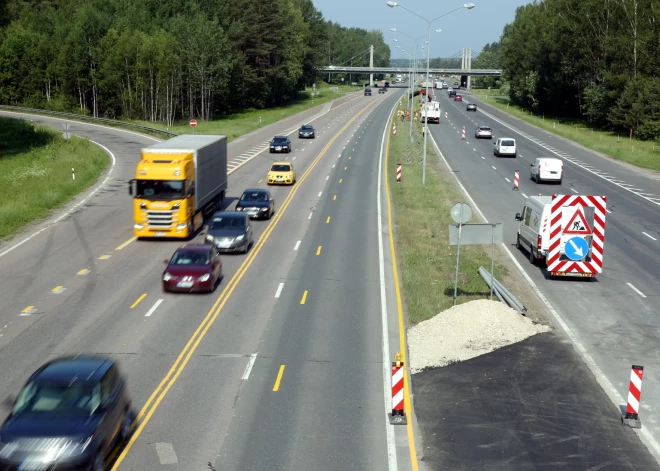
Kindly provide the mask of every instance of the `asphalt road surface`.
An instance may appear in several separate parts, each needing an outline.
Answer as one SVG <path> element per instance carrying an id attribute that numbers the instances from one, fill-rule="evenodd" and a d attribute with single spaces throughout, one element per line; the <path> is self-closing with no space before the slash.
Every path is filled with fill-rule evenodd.
<path id="1" fill-rule="evenodd" d="M 382 326 L 376 208 L 380 144 L 386 120 L 395 101 L 394 93 L 369 97 L 356 93 L 267 127 L 230 144 L 229 208 L 246 187 L 265 187 L 263 180 L 272 160 L 291 160 L 298 173 L 298 183 L 292 187 L 271 187 L 277 209 L 272 221 L 254 222 L 256 243 L 249 255 L 223 255 L 224 281 L 213 295 L 163 294 L 160 279 L 166 260 L 182 242 L 133 240 L 131 202 L 126 188 L 142 149 L 156 140 L 130 132 L 73 122 L 69 130 L 105 146 L 117 161 L 104 187 L 69 212 L 62 211 L 60 221 L 35 224 L 26 234 L 0 246 L 0 369 L 0 398 L 15 394 L 30 373 L 53 356 L 83 352 L 109 355 L 121 361 L 141 423 L 129 444 L 118 453 L 113 469 L 208 469 L 207 462 L 219 469 L 386 469 L 396 455 L 401 470 L 410 465 L 405 428 L 386 426 L 383 331 L 398 345 L 397 319 L 393 316 Z M 286 156 L 261 151 L 272 135 L 292 131 L 312 119 L 319 137 L 305 141 L 293 136 L 294 151 Z M 60 128 L 61 120 L 33 115 L 31 120 Z"/>
<path id="2" fill-rule="evenodd" d="M 466 112 L 466 102 L 449 101 L 446 92 L 439 92 L 443 118 L 439 124 L 429 126 L 432 134 L 453 171 L 489 221 L 504 223 L 504 238 L 511 253 L 547 299 L 570 331 L 579 349 L 588 352 L 596 378 L 614 403 L 623 405 L 627 396 L 631 364 L 643 365 L 645 369 L 640 415 L 643 425 L 639 435 L 658 457 L 660 435 L 660 414 L 655 406 L 660 398 L 658 341 L 660 333 L 660 318 L 657 313 L 657 303 L 660 287 L 660 183 L 656 175 L 606 158 L 509 116 L 465 94 L 466 101 L 478 102 L 478 112 Z M 564 194 L 607 195 L 607 211 L 603 272 L 593 282 L 572 279 L 551 280 L 544 266 L 533 266 L 528 261 L 528 253 L 514 248 L 518 224 L 514 219 L 515 213 L 522 210 L 526 197 L 538 194 Z M 529 168 L 534 159 L 543 155 L 565 159 L 563 184 L 538 184 L 529 179 Z M 491 125 L 495 137 L 514 137 L 518 147 L 518 158 L 498 158 L 493 155 L 493 141 L 473 138 L 476 125 Z M 518 169 L 521 173 L 519 191 L 512 191 L 514 173 Z M 466 140 L 460 139 L 463 126 L 466 130 Z M 449 120 L 443 119 L 447 111 Z"/>

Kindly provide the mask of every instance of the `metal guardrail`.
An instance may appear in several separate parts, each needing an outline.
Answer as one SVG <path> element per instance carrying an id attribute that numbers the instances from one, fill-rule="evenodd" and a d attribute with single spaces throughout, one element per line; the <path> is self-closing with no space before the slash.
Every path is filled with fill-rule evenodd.
<path id="1" fill-rule="evenodd" d="M 95 122 L 99 122 L 139 129 L 146 131 L 163 134 L 171 137 L 178 136 L 178 134 L 167 131 L 164 130 L 127 122 L 103 118 L 98 118 L 79 114 L 62 112 L 39 109 L 30 108 L 6 105 L 0 105 L 0 109 L 12 110 L 20 112 L 29 112 L 56 116 L 67 117 L 77 120 L 87 120 Z"/>
<path id="2" fill-rule="evenodd" d="M 516 298 L 497 280 L 497 279 L 493 278 L 493 284 L 492 288 L 500 300 L 500 301 L 504 302 L 512 308 L 515 309 L 525 316 L 527 313 L 527 308 Z M 489 287 L 491 287 L 490 281 L 491 279 L 491 275 L 484 267 L 480 266 L 478 270 L 480 274 Z"/>

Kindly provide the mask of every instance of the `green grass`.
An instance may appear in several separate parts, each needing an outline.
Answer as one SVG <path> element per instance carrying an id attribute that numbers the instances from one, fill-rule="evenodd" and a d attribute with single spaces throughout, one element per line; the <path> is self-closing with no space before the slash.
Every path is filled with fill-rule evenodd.
<path id="1" fill-rule="evenodd" d="M 571 120 L 542 115 L 538 116 L 529 111 L 510 104 L 508 96 L 503 96 L 499 91 L 489 90 L 472 90 L 472 92 L 489 104 L 516 117 L 536 126 L 582 145 L 590 149 L 639 167 L 660 171 L 660 145 L 651 141 L 642 141 L 618 134 L 614 132 L 602 131 L 587 127 L 583 121 Z"/>
<path id="2" fill-rule="evenodd" d="M 299 98 L 284 106 L 260 110 L 247 110 L 235 113 L 223 118 L 206 121 L 197 120 L 198 124 L 195 128 L 195 134 L 220 134 L 227 135 L 229 141 L 248 133 L 316 106 L 341 97 L 345 92 L 361 90 L 361 86 L 356 87 L 344 85 L 329 86 L 324 84 L 315 90 L 320 94 L 312 99 L 310 90 L 301 93 Z M 190 134 L 192 130 L 187 121 L 176 123 L 172 128 L 160 123 L 154 123 L 146 121 L 131 121 L 131 122 L 180 134 Z M 337 86 L 337 92 L 330 89 Z"/>
<path id="3" fill-rule="evenodd" d="M 45 217 L 54 209 L 69 201 L 79 193 L 93 184 L 109 165 L 108 156 L 102 149 L 90 142 L 73 136 L 67 143 L 59 132 L 40 126 L 35 126 L 24 120 L 0 117 L 0 184 L 3 196 L 0 200 L 0 239 L 8 237 L 30 222 Z M 75 169 L 75 182 L 72 178 L 71 168 Z"/>
<path id="4" fill-rule="evenodd" d="M 421 149 L 422 145 L 421 130 L 419 123 L 414 124 L 415 144 L 409 144 L 408 123 L 397 122 L 397 135 L 390 134 L 387 171 L 392 200 L 395 241 L 405 303 L 409 321 L 414 324 L 425 320 L 452 306 L 456 260 L 456 247 L 448 244 L 448 225 L 454 223 L 450 216 L 450 209 L 455 203 L 465 201 L 452 176 L 440 163 L 431 143 L 427 142 L 427 159 L 426 188 L 422 187 Z M 491 271 L 490 246 L 462 246 L 461 251 L 457 303 L 487 298 L 490 290 L 477 271 L 480 265 Z M 496 260 L 495 273 L 498 280 L 507 275 L 507 269 Z M 402 182 L 397 184 L 395 178 L 397 162 L 402 164 Z M 405 147 L 406 140 L 410 147 Z"/>

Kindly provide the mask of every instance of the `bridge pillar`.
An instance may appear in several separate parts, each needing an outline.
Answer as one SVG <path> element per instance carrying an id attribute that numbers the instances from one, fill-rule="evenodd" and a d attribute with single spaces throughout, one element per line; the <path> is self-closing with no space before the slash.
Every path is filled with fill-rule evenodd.
<path id="1" fill-rule="evenodd" d="M 472 53 L 472 49 L 471 47 L 467 49 L 467 68 L 468 72 L 467 79 L 467 89 L 470 89 L 471 83 L 471 75 L 468 73 L 471 71 Z"/>
<path id="2" fill-rule="evenodd" d="M 373 69 L 373 60 L 374 46 L 372 45 L 370 45 L 370 69 L 374 70 Z M 370 78 L 369 82 L 370 86 L 373 86 L 374 83 L 373 78 L 373 73 L 374 72 L 370 73 Z"/>

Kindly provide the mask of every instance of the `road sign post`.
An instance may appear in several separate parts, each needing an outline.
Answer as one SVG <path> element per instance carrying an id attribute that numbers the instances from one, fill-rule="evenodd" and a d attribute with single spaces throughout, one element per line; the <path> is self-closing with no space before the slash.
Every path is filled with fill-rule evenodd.
<path id="1" fill-rule="evenodd" d="M 189 124 L 192 129 L 194 135 L 195 128 L 197 125 L 197 121 L 195 119 L 191 119 L 189 123 Z"/>
<path id="2" fill-rule="evenodd" d="M 453 298 L 453 305 L 456 305 L 458 276 L 459 272 L 460 248 L 460 243 L 462 226 L 472 218 L 472 211 L 470 206 L 465 203 L 457 203 L 450 209 L 450 214 L 453 220 L 458 224 L 457 247 L 457 254 L 455 274 L 455 282 Z"/>
<path id="3" fill-rule="evenodd" d="M 66 122 L 62 125 L 64 131 L 63 134 L 64 139 L 68 142 L 70 138 L 70 136 L 69 127 L 70 123 Z"/>

